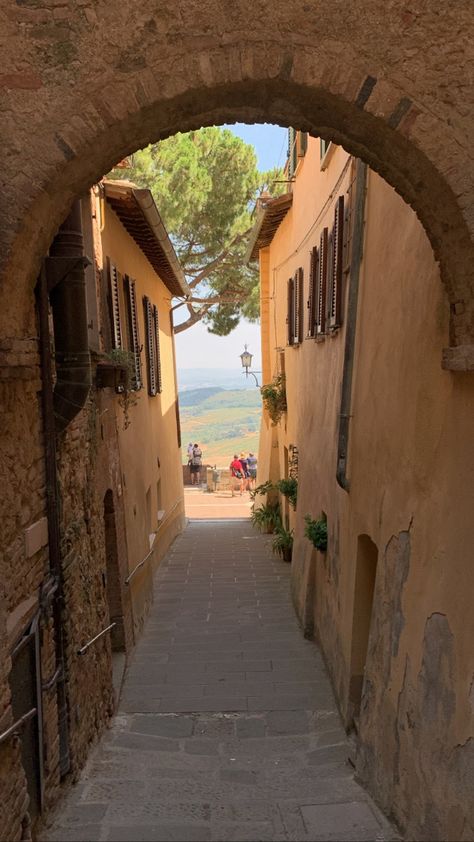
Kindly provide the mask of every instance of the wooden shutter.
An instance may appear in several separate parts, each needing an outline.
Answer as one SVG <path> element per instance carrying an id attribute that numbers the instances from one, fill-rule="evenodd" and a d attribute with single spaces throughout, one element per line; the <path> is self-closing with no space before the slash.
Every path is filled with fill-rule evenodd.
<path id="1" fill-rule="evenodd" d="M 288 330 L 287 337 L 288 345 L 294 345 L 294 278 L 290 277 L 288 281 L 288 285 L 287 322 L 287 326 Z"/>
<path id="2" fill-rule="evenodd" d="M 310 268 L 308 305 L 308 337 L 314 337 L 316 330 L 317 308 L 318 283 L 319 263 L 319 252 L 316 246 L 312 248 L 310 255 Z"/>
<path id="3" fill-rule="evenodd" d="M 112 344 L 114 349 L 122 349 L 123 345 L 122 332 L 120 314 L 119 287 L 119 282 L 118 273 L 116 267 L 108 259 L 109 273 L 110 310 L 111 322 L 111 326 Z"/>
<path id="4" fill-rule="evenodd" d="M 328 229 L 324 228 L 320 237 L 319 262 L 317 280 L 316 326 L 316 333 L 319 335 L 326 333 L 326 303 L 327 281 L 328 245 Z"/>
<path id="5" fill-rule="evenodd" d="M 299 267 L 295 274 L 295 293 L 294 291 L 295 299 L 295 340 L 300 344 L 303 340 L 303 317 L 304 309 L 303 311 L 304 301 L 304 277 L 303 268 Z"/>
<path id="6" fill-rule="evenodd" d="M 155 351 L 156 341 L 154 338 L 155 331 L 154 324 L 153 311 L 151 303 L 147 296 L 143 297 L 146 338 L 146 352 L 148 379 L 148 392 L 150 396 L 155 396 L 157 392 L 156 352 Z"/>
<path id="7" fill-rule="evenodd" d="M 332 260 L 331 273 L 331 292 L 329 306 L 329 326 L 334 329 L 340 326 L 342 322 L 342 286 L 343 264 L 343 240 L 344 218 L 344 197 L 340 196 L 336 202 L 332 235 L 332 243 L 331 256 Z"/>
<path id="8" fill-rule="evenodd" d="M 298 153 L 300 157 L 304 157 L 306 153 L 308 144 L 308 133 L 301 131 L 298 134 L 299 144 L 299 148 Z"/>
<path id="9" fill-rule="evenodd" d="M 133 355 L 134 369 L 134 379 L 133 388 L 137 390 L 142 387 L 141 360 L 141 352 L 137 312 L 135 282 L 127 276 L 125 276 L 125 286 L 127 306 L 129 341 L 129 348 Z"/>
<path id="10" fill-rule="evenodd" d="M 181 428 L 180 419 L 179 402 L 178 398 L 176 398 L 175 403 L 176 422 L 177 434 L 177 440 L 178 446 L 180 449 L 182 445 Z"/>
<path id="11" fill-rule="evenodd" d="M 156 381 L 156 388 L 158 393 L 162 393 L 162 381 L 161 358 L 160 349 L 159 326 L 158 308 L 154 304 L 153 309 L 154 342 L 155 350 L 155 359 Z"/>
<path id="12" fill-rule="evenodd" d="M 298 161 L 297 142 L 297 133 L 294 128 L 290 127 L 288 130 L 288 176 L 290 179 L 293 177 L 296 170 Z"/>

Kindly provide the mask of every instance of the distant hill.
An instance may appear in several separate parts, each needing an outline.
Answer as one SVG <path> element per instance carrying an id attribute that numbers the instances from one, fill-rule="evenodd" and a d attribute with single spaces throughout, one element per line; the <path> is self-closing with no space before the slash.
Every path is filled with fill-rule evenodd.
<path id="1" fill-rule="evenodd" d="M 223 391 L 221 387 L 215 386 L 217 387 L 210 387 L 191 389 L 179 393 L 179 401 L 180 407 L 193 406 L 200 404 L 207 398 Z"/>
<path id="2" fill-rule="evenodd" d="M 198 442 L 203 450 L 203 461 L 221 466 L 229 464 L 234 452 L 248 451 L 257 452 L 261 412 L 261 396 L 258 389 L 248 390 L 241 389 L 229 390 L 212 387 L 206 387 L 179 393 L 183 448 L 183 462 L 187 461 L 187 445 L 189 441 Z"/>
<path id="3" fill-rule="evenodd" d="M 178 388 L 181 393 L 206 387 L 219 387 L 220 389 L 237 390 L 243 389 L 251 391 L 255 389 L 255 384 L 253 378 L 246 378 L 240 364 L 233 369 L 206 369 L 200 368 L 190 369 L 182 368 L 178 369 Z"/>

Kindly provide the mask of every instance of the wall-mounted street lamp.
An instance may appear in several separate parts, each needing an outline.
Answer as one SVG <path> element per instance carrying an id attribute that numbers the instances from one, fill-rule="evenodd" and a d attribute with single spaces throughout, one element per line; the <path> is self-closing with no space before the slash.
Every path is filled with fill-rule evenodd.
<path id="1" fill-rule="evenodd" d="M 245 343 L 244 348 L 244 352 L 240 355 L 242 366 L 247 379 L 250 374 L 254 379 L 257 387 L 261 387 L 255 374 L 261 373 L 260 371 L 254 372 L 249 369 L 251 369 L 252 359 L 253 355 L 248 351 L 248 347 Z"/>

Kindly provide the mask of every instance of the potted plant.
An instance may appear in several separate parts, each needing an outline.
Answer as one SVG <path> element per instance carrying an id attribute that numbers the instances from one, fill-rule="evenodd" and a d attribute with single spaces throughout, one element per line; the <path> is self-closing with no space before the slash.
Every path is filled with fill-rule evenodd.
<path id="1" fill-rule="evenodd" d="M 293 536 L 293 530 L 288 530 L 280 523 L 275 528 L 274 539 L 273 537 L 272 546 L 273 552 L 281 556 L 285 562 L 290 563 L 292 558 Z"/>
<path id="2" fill-rule="evenodd" d="M 327 548 L 327 520 L 325 515 L 321 515 L 320 519 L 312 519 L 308 513 L 304 519 L 306 524 L 304 534 L 311 542 L 316 549 L 322 552 L 326 552 Z"/>
<path id="3" fill-rule="evenodd" d="M 285 377 L 282 373 L 275 376 L 270 384 L 264 385 L 261 388 L 262 399 L 274 427 L 278 423 L 284 413 L 287 409 L 286 394 Z"/>
<path id="4" fill-rule="evenodd" d="M 296 478 L 292 477 L 287 478 L 279 480 L 276 484 L 277 489 L 288 499 L 294 510 L 296 509 L 297 499 L 298 482 Z"/>
<path id="5" fill-rule="evenodd" d="M 252 524 L 257 527 L 263 532 L 271 534 L 281 521 L 279 505 L 277 504 L 266 504 L 256 508 L 253 506 L 250 516 Z"/>

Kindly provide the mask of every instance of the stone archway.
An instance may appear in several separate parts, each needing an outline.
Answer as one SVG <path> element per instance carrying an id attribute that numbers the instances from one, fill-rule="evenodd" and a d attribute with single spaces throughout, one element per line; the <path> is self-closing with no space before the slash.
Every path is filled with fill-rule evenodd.
<path id="1" fill-rule="evenodd" d="M 474 185 L 469 142 L 471 88 L 467 83 L 463 65 L 472 51 L 472 14 L 444 2 L 433 11 L 425 1 L 413 9 L 392 0 L 382 8 L 373 0 L 362 0 L 349 9 L 345 2 L 309 3 L 302 1 L 251 4 L 243 0 L 229 6 L 213 0 L 198 5 L 144 0 L 139 9 L 131 2 L 118 5 L 105 0 L 97 4 L 64 0 L 61 6 L 34 0 L 4 13 L 4 31 L 7 35 L 4 66 L 10 68 L 0 76 L 5 101 L 3 173 L 5 184 L 0 230 L 5 257 L 1 268 L 10 306 L 2 310 L 7 323 L 6 335 L 15 336 L 24 326 L 27 301 L 41 257 L 73 199 L 124 155 L 154 140 L 201 125 L 234 121 L 270 121 L 298 127 L 337 141 L 369 163 L 411 204 L 424 224 L 440 266 L 451 304 L 451 348 L 444 355 L 447 368 L 474 368 L 474 303 L 472 274 Z"/>

